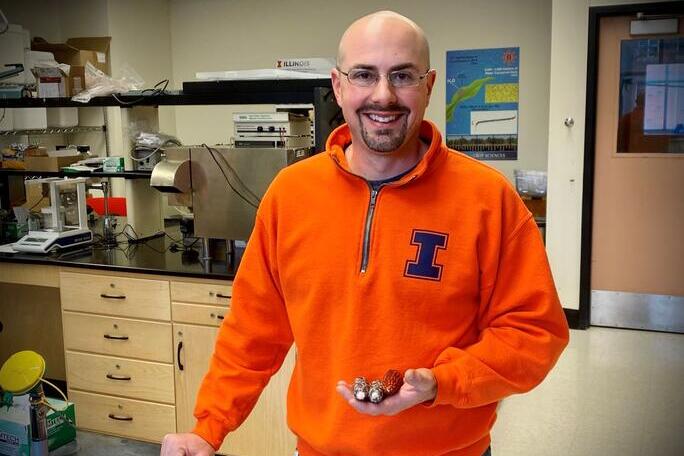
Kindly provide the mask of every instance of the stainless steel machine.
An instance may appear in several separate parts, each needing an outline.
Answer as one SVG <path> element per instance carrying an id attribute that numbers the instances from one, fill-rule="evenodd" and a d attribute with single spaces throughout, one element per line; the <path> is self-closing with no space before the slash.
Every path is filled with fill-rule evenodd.
<path id="1" fill-rule="evenodd" d="M 270 148 L 234 148 L 219 146 L 194 146 L 165 149 L 163 160 L 154 167 L 150 182 L 151 186 L 167 194 L 169 198 L 169 205 L 181 205 L 191 207 L 194 214 L 194 224 L 195 236 L 211 239 L 247 240 L 253 228 L 256 211 L 261 199 L 272 180 L 281 169 L 308 156 L 310 152 L 310 148 L 296 149 Z"/>

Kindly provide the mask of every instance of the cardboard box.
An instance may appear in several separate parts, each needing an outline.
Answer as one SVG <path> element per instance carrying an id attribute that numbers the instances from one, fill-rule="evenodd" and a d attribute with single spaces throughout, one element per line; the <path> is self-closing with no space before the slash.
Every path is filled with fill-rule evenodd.
<path id="1" fill-rule="evenodd" d="M 50 43 L 41 38 L 37 37 L 32 40 L 31 49 L 37 51 L 52 52 L 58 62 L 67 64 L 71 66 L 70 73 L 68 77 L 68 85 L 72 91 L 71 96 L 86 88 L 85 79 L 85 66 L 88 61 L 94 66 L 106 74 L 111 75 L 110 48 L 111 37 L 90 37 L 70 38 L 64 43 Z"/>
<path id="2" fill-rule="evenodd" d="M 25 165 L 27 170 L 34 171 L 59 171 L 64 167 L 68 166 L 84 158 L 80 155 L 74 156 L 52 157 L 35 157 L 31 156 L 25 157 Z"/>
<path id="3" fill-rule="evenodd" d="M 38 96 L 40 98 L 53 98 L 66 97 L 70 96 L 68 90 L 67 76 L 61 69 L 54 67 L 36 67 L 31 70 L 36 80 Z"/>
<path id="4" fill-rule="evenodd" d="M 0 408 L 0 454 L 11 456 L 30 456 L 31 436 L 30 413 L 30 407 L 27 394 L 14 397 L 12 406 Z M 48 450 L 52 451 L 74 440 L 76 436 L 74 403 L 48 398 L 48 402 L 58 410 L 66 410 L 60 414 L 52 410 L 48 410 L 47 417 Z"/>
<path id="5" fill-rule="evenodd" d="M 85 68 L 81 66 L 71 66 L 70 71 L 68 78 L 68 82 L 69 92 L 72 97 L 85 90 Z"/>

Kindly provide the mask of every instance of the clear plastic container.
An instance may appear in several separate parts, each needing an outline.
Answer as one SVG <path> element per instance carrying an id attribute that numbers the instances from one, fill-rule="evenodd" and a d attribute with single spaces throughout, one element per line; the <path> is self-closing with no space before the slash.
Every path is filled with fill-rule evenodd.
<path id="1" fill-rule="evenodd" d="M 515 170 L 514 172 L 516 188 L 517 192 L 521 195 L 537 198 L 542 198 L 546 196 L 547 188 L 547 171 L 525 170 Z"/>

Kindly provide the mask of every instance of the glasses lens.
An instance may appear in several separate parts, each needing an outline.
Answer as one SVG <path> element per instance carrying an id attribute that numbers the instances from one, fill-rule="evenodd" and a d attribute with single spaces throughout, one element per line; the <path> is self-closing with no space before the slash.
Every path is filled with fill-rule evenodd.
<path id="1" fill-rule="evenodd" d="M 379 75 L 375 72 L 370 70 L 364 69 L 351 69 L 348 74 L 348 78 L 351 83 L 358 86 L 364 87 L 368 87 L 374 85 L 379 79 Z"/>
<path id="2" fill-rule="evenodd" d="M 420 75 L 415 71 L 408 69 L 404 70 L 400 70 L 394 71 L 389 73 L 389 80 L 391 84 L 395 87 L 409 87 L 417 85 L 420 79 Z"/>

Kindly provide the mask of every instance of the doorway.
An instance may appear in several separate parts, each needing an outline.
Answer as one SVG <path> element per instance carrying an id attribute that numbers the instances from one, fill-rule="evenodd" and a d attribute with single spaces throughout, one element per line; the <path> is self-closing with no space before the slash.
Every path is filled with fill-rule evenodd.
<path id="1" fill-rule="evenodd" d="M 684 162 L 684 5 L 680 2 L 591 8 L 587 100 L 587 132 L 585 146 L 585 170 L 583 208 L 580 320 L 592 325 L 684 333 Z"/>

